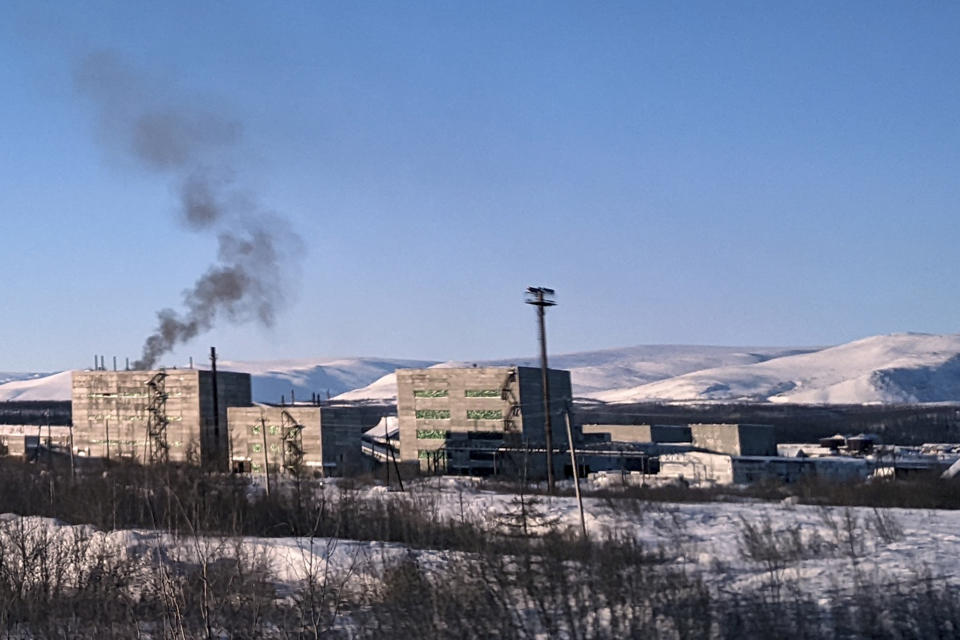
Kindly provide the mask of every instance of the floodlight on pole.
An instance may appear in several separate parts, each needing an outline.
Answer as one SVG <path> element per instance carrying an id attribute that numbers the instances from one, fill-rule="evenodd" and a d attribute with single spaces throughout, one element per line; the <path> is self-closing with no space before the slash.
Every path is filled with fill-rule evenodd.
<path id="1" fill-rule="evenodd" d="M 555 294 L 555 290 L 544 287 L 535 287 L 531 286 L 526 289 L 526 303 L 537 307 L 541 361 L 544 421 L 548 491 L 552 494 L 555 489 L 553 467 L 552 427 L 551 422 L 550 399 L 545 327 L 545 308 L 557 305 L 553 298 Z"/>

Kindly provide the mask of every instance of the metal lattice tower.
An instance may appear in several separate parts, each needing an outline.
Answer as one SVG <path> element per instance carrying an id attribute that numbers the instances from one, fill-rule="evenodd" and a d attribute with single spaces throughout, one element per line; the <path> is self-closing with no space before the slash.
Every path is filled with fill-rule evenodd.
<path id="1" fill-rule="evenodd" d="M 169 421 L 166 414 L 166 403 L 168 396 L 165 390 L 165 384 L 166 372 L 161 370 L 154 375 L 146 384 L 150 390 L 150 395 L 148 407 L 147 436 L 147 445 L 149 449 L 148 459 L 151 464 L 166 463 L 169 459 L 169 448 L 167 440 L 167 426 Z"/>
<path id="2" fill-rule="evenodd" d="M 512 385 L 516 380 L 516 370 L 512 368 L 501 385 L 501 399 L 508 403 L 508 408 L 504 416 L 504 429 L 505 433 L 519 433 L 520 429 L 516 420 L 520 415 L 520 405 L 518 400 L 512 390 Z"/>
<path id="3" fill-rule="evenodd" d="M 300 474 L 304 455 L 302 440 L 303 425 L 298 422 L 288 411 L 284 410 L 281 413 L 281 427 L 283 466 L 284 470 L 295 476 Z"/>

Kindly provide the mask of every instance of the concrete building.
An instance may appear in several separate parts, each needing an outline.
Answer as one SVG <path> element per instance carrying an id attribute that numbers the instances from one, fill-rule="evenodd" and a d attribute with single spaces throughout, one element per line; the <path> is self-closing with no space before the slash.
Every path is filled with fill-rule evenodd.
<path id="1" fill-rule="evenodd" d="M 581 429 L 585 437 L 592 435 L 606 435 L 605 440 L 616 442 L 661 443 L 691 443 L 691 430 L 689 426 L 683 425 L 659 425 L 643 424 L 629 425 L 607 424 L 584 424 Z"/>
<path id="2" fill-rule="evenodd" d="M 704 451 L 690 451 L 661 455 L 659 459 L 659 471 L 656 478 L 660 480 L 675 480 L 696 487 L 764 482 L 775 482 L 792 483 L 808 477 L 817 477 L 841 481 L 867 478 L 872 466 L 863 458 L 792 458 L 769 456 L 740 456 Z"/>
<path id="3" fill-rule="evenodd" d="M 18 425 L 0 424 L 0 454 L 30 460 L 35 460 L 41 450 L 48 452 L 53 451 L 69 453 L 70 433 L 70 426 L 56 425 L 39 426 L 35 425 Z"/>
<path id="4" fill-rule="evenodd" d="M 529 477 L 543 476 L 546 470 L 545 437 L 541 369 L 528 367 L 475 367 L 461 368 L 397 369 L 400 457 L 402 461 L 420 461 L 421 470 L 473 474 L 520 473 L 524 464 Z M 552 370 L 548 371 L 551 400 L 551 431 L 554 450 L 565 451 L 567 441 L 564 414 L 572 399 L 569 371 Z M 562 471 L 563 453 L 556 453 L 553 464 L 555 471 Z M 527 453 L 539 447 L 541 453 Z"/>
<path id="5" fill-rule="evenodd" d="M 230 406 L 249 406 L 251 402 L 251 377 L 246 373 L 219 371 L 216 378 L 217 396 L 217 416 L 214 411 L 213 377 L 210 371 L 194 369 L 171 369 L 163 371 L 74 371 L 72 378 L 72 414 L 74 427 L 73 444 L 77 455 L 115 459 L 125 458 L 148 462 L 155 459 L 161 436 L 166 444 L 166 457 L 173 462 L 194 461 L 212 469 L 228 470 L 229 442 L 226 410 Z"/>
<path id="6" fill-rule="evenodd" d="M 318 476 L 340 476 L 367 469 L 367 460 L 362 455 L 361 436 L 391 410 L 387 407 L 367 406 L 261 406 L 251 407 L 232 407 L 228 409 L 228 421 L 231 439 L 232 469 L 236 472 L 263 473 L 266 467 L 270 472 L 305 473 Z"/>
<path id="7" fill-rule="evenodd" d="M 691 424 L 691 441 L 694 448 L 737 456 L 777 456 L 777 447 L 775 429 L 769 425 L 745 424 Z"/>

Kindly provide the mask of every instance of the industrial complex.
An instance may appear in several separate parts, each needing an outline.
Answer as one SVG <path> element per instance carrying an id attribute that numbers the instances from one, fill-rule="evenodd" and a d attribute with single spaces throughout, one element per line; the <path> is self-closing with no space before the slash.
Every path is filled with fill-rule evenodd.
<path id="1" fill-rule="evenodd" d="M 395 469 L 395 476 L 419 474 L 493 475 L 530 480 L 549 478 L 547 460 L 554 478 L 572 477 L 575 459 L 579 474 L 624 483 L 677 483 L 692 486 L 798 481 L 805 478 L 854 479 L 873 475 L 898 476 L 926 470 L 944 470 L 960 458 L 960 445 L 925 445 L 918 447 L 882 446 L 874 436 L 835 436 L 804 444 L 779 443 L 775 427 L 766 424 L 680 422 L 669 424 L 583 424 L 575 414 L 569 371 L 518 366 L 480 367 L 397 369 L 397 405 L 321 401 L 318 393 L 309 402 L 272 404 L 253 403 L 249 373 L 188 368 L 178 369 L 108 371 L 100 368 L 72 373 L 72 399 L 67 410 L 55 403 L 7 404 L 0 416 L 0 453 L 32 460 L 66 454 L 82 464 L 127 460 L 144 464 L 173 463 L 197 465 L 214 472 L 272 476 L 337 477 L 372 471 L 385 464 Z"/>

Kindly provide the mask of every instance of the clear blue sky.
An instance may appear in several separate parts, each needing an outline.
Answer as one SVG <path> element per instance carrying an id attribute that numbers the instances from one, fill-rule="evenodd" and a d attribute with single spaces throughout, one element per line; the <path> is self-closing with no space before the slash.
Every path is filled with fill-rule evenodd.
<path id="1" fill-rule="evenodd" d="M 960 331 L 960 179 L 960 4 L 948 2 L 396 2 L 119 2 L 47 3 L 8 0 L 0 5 L 0 198 L 2 290 L 0 370 L 47 370 L 87 366 L 93 353 L 136 357 L 160 307 L 171 306 L 210 262 L 215 239 L 180 227 L 170 180 L 122 161 L 98 143 L 92 107 L 73 89 L 72 70 L 89 51 L 110 50 L 146 75 L 244 124 L 235 164 L 244 186 L 289 220 L 307 241 L 295 293 L 271 329 L 223 324 L 164 359 L 171 363 L 202 356 L 211 343 L 232 359 L 353 355 L 477 359 L 535 353 L 535 316 L 521 294 L 528 284 L 555 287 L 560 305 L 547 314 L 552 353 L 654 343 L 801 345 L 837 343 L 875 333 Z"/>

